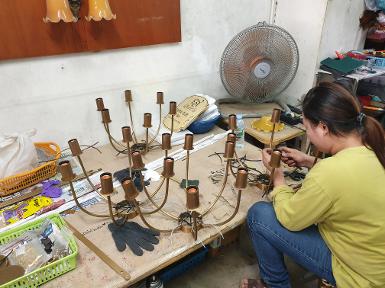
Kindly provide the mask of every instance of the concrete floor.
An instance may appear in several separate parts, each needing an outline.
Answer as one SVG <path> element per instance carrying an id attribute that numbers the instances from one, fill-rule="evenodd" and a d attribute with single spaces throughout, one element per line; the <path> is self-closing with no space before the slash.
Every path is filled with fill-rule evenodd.
<path id="1" fill-rule="evenodd" d="M 226 247 L 222 247 L 218 256 L 214 257 L 209 257 L 201 264 L 180 276 L 165 284 L 164 287 L 169 288 L 231 288 L 238 287 L 242 278 L 258 278 L 258 265 L 248 237 L 244 230 L 242 230 L 240 240 Z M 292 262 L 288 260 L 287 265 L 291 275 L 293 288 L 318 288 L 316 281 L 304 281 L 303 277 L 306 272 Z"/>

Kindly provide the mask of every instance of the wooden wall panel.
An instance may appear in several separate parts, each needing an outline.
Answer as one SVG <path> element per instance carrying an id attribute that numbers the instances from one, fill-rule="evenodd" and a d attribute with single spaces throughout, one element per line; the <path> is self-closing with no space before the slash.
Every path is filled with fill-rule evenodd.
<path id="1" fill-rule="evenodd" d="M 82 0 L 82 6 L 80 11 L 81 19 L 75 23 L 44 23 L 42 19 L 46 14 L 45 0 L 0 0 L 0 60 L 60 54 L 88 51 L 96 51 L 136 46 L 175 42 L 181 41 L 180 15 L 180 0 L 109 0 L 113 12 L 117 14 L 117 20 L 94 22 L 96 21 L 87 22 L 84 17 L 88 10 L 88 0 Z"/>

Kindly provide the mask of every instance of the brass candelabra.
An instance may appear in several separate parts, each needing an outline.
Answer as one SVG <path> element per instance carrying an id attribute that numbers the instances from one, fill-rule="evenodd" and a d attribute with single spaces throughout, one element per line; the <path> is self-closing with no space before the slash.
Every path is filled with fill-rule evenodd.
<path id="1" fill-rule="evenodd" d="M 144 154 L 148 152 L 149 150 L 159 146 L 150 146 L 155 140 L 159 133 L 162 121 L 162 106 L 164 103 L 164 97 L 163 92 L 157 92 L 157 97 L 156 104 L 159 105 L 159 123 L 155 134 L 152 139 L 149 139 L 149 130 L 152 126 L 152 113 L 144 113 L 143 127 L 145 128 L 145 139 L 139 142 L 136 134 L 134 130 L 132 130 L 132 137 L 134 144 L 131 148 L 134 150 L 140 151 Z M 97 98 L 96 101 L 97 111 L 100 111 L 101 113 L 102 122 L 110 143 L 114 150 L 119 153 L 128 154 L 131 153 L 126 149 L 125 145 L 123 145 L 112 136 L 110 129 L 111 118 L 110 116 L 109 109 L 105 108 L 103 98 Z M 131 90 L 125 90 L 125 101 L 128 107 L 130 123 L 130 127 L 134 127 L 134 120 L 133 122 L 131 103 L 133 100 Z M 174 119 L 175 114 L 176 116 L 176 102 L 172 101 L 171 100 L 169 113 L 171 116 L 171 134 L 173 133 Z"/>
<path id="2" fill-rule="evenodd" d="M 168 152 L 171 148 L 171 133 L 162 133 L 162 139 L 161 148 L 164 152 L 163 170 L 161 174 L 162 178 L 158 187 L 151 194 L 145 185 L 142 172 L 145 166 L 142 160 L 142 156 L 140 151 L 135 151 L 129 143 L 134 142 L 133 135 L 130 127 L 124 126 L 122 129 L 123 141 L 126 145 L 126 149 L 128 157 L 129 176 L 133 172 L 139 173 L 142 187 L 145 193 L 146 197 L 155 208 L 151 211 L 143 211 L 140 204 L 137 199 L 138 193 L 137 189 L 131 177 L 128 177 L 122 181 L 122 185 L 125 195 L 125 200 L 115 205 L 111 199 L 111 194 L 114 192 L 112 174 L 108 172 L 100 174 L 100 181 L 101 185 L 100 194 L 107 199 L 109 214 L 97 214 L 89 211 L 81 206 L 78 200 L 73 184 L 75 176 L 70 165 L 69 161 L 63 161 L 59 163 L 59 169 L 62 175 L 62 181 L 69 183 L 72 194 L 76 204 L 81 210 L 91 216 L 98 217 L 110 217 L 113 222 L 117 225 L 124 225 L 128 220 L 138 215 L 144 224 L 150 228 L 158 231 L 168 233 L 176 230 L 191 233 L 196 241 L 198 235 L 198 231 L 210 225 L 221 226 L 232 220 L 238 212 L 240 204 L 242 191 L 247 185 L 248 173 L 246 168 L 240 167 L 235 175 L 236 179 L 234 186 L 238 190 L 236 206 L 232 214 L 226 219 L 217 223 L 208 224 L 204 222 L 204 218 L 213 208 L 221 197 L 228 181 L 228 177 L 231 169 L 231 163 L 235 156 L 235 140 L 233 132 L 229 134 L 225 145 L 224 157 L 226 161 L 225 173 L 222 185 L 213 202 L 201 212 L 197 211 L 200 206 L 199 201 L 199 187 L 188 184 L 189 174 L 189 169 L 190 151 L 194 149 L 193 144 L 193 134 L 186 134 L 183 148 L 186 152 L 186 168 L 185 172 L 186 182 L 186 186 L 184 189 L 186 197 L 186 210 L 177 215 L 165 210 L 164 207 L 167 201 L 170 190 L 170 179 L 175 175 L 174 168 L 174 159 L 168 156 Z M 176 222 L 176 228 L 170 229 L 162 229 L 156 228 L 156 225 L 149 223 L 145 215 L 157 213 L 161 213 Z M 68 142 L 73 156 L 78 158 L 81 167 L 85 176 L 87 174 L 80 156 L 82 153 L 77 139 L 73 139 Z M 159 205 L 154 200 L 154 196 L 165 186 L 165 194 L 163 199 Z M 99 192 L 90 180 L 87 175 L 87 179 L 94 190 Z"/>

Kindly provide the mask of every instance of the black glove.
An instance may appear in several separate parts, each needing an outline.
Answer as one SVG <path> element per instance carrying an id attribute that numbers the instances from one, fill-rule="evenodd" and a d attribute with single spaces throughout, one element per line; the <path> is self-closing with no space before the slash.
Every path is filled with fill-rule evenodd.
<path id="1" fill-rule="evenodd" d="M 134 184 L 139 192 L 141 192 L 143 189 L 141 181 L 141 177 L 139 171 L 132 171 L 132 175 L 130 176 L 129 170 L 130 169 L 126 168 L 115 172 L 113 175 L 116 179 L 117 178 L 120 183 L 122 183 L 125 179 L 129 178 L 133 179 L 134 183 Z M 150 185 L 150 181 L 148 180 L 146 181 L 144 181 L 145 186 L 149 186 Z M 145 168 L 141 171 L 145 171 L 146 170 Z"/>
<path id="2" fill-rule="evenodd" d="M 118 226 L 113 223 L 109 223 L 108 227 L 112 234 L 115 244 L 117 248 L 120 252 L 125 250 L 127 245 L 135 255 L 139 256 L 143 255 L 143 249 L 150 251 L 154 251 L 154 245 L 159 244 L 159 239 L 155 236 L 159 236 L 159 232 L 141 226 L 135 222 L 128 222 L 123 226 Z"/>

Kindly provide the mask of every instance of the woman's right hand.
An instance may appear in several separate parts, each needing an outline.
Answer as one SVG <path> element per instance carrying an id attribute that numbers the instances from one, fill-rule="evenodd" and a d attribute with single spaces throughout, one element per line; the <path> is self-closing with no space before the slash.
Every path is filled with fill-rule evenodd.
<path id="1" fill-rule="evenodd" d="M 303 152 L 299 151 L 299 150 L 286 147 L 280 147 L 279 149 L 282 153 L 282 155 L 281 160 L 290 167 L 304 167 L 311 168 L 313 164 L 314 160 L 314 157 L 308 155 Z"/>

